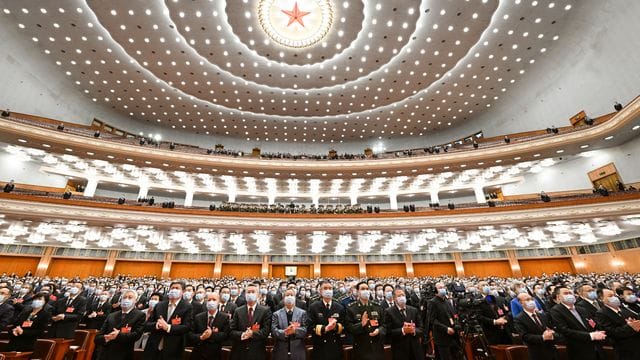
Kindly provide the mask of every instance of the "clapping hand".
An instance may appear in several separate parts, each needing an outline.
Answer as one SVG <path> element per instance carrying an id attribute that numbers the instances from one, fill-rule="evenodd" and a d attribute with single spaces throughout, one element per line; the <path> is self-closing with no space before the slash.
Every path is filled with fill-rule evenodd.
<path id="1" fill-rule="evenodd" d="M 361 321 L 361 326 L 364 327 L 367 325 L 369 320 L 368 313 L 365 311 L 362 316 Z"/>
<path id="2" fill-rule="evenodd" d="M 548 341 L 554 340 L 554 331 L 550 329 L 547 328 L 542 334 L 543 340 Z"/>
<path id="3" fill-rule="evenodd" d="M 114 328 L 113 327 L 113 331 L 109 333 L 104 336 L 106 342 L 108 342 L 114 340 L 118 335 L 120 331 L 118 329 Z"/>
<path id="4" fill-rule="evenodd" d="M 168 323 L 166 322 L 162 316 L 160 316 L 156 323 L 156 329 L 161 330 L 159 329 L 166 331 L 169 327 Z"/>
<path id="5" fill-rule="evenodd" d="M 327 332 L 331 331 L 335 329 L 337 323 L 337 319 L 332 317 L 333 318 L 329 318 L 327 327 L 326 325 L 325 328 L 325 332 Z"/>
<path id="6" fill-rule="evenodd" d="M 213 330 L 209 327 L 207 327 L 207 328 L 202 334 L 200 337 L 200 340 L 205 340 L 209 338 L 212 334 Z"/>

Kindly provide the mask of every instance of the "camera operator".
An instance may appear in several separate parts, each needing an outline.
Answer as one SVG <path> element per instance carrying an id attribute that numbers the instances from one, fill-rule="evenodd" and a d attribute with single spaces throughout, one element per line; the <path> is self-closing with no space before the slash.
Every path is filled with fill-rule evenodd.
<path id="1" fill-rule="evenodd" d="M 460 328 L 456 324 L 455 320 L 458 316 L 456 311 L 451 301 L 447 296 L 447 290 L 444 283 L 439 282 L 435 285 L 437 293 L 430 302 L 427 310 L 429 322 L 432 332 L 437 358 L 442 360 L 457 359 L 464 359 L 460 343 L 459 334 Z"/>
<path id="2" fill-rule="evenodd" d="M 509 309 L 504 298 L 500 297 L 495 291 L 492 292 L 485 282 L 478 283 L 482 287 L 484 300 L 479 306 L 478 318 L 487 340 L 490 345 L 505 344 L 511 344 L 512 342 L 510 335 Z"/>

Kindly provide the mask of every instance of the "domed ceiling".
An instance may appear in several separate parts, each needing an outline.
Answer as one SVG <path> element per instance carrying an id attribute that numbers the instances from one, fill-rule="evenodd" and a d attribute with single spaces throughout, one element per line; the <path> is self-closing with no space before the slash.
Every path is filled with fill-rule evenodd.
<path id="1" fill-rule="evenodd" d="M 2 20 L 14 23 L 30 44 L 39 48 L 45 61 L 52 61 L 92 102 L 105 103 L 136 121 L 202 134 L 238 137 L 249 141 L 310 142 L 329 143 L 423 135 L 468 121 L 500 100 L 512 87 L 525 86 L 521 81 L 527 71 L 545 61 L 545 55 L 570 28 L 568 19 L 577 4 L 570 1 L 479 0 L 439 1 L 223 0 L 110 1 L 90 0 L 63 0 L 52 2 L 2 0 Z"/>

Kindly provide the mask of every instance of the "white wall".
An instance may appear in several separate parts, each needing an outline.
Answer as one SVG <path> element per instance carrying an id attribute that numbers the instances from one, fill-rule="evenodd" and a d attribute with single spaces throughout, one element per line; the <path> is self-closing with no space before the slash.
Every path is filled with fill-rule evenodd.
<path id="1" fill-rule="evenodd" d="M 526 174 L 525 182 L 503 186 L 503 193 L 507 195 L 530 194 L 542 191 L 550 192 L 557 191 L 564 191 L 580 189 L 590 189 L 592 185 L 586 173 L 613 162 L 624 183 L 631 183 L 640 181 L 640 166 L 638 166 L 638 149 L 640 149 L 640 136 L 636 138 L 620 146 L 582 153 L 588 157 L 579 156 L 563 157 L 563 160 L 537 174 Z"/>
<path id="2" fill-rule="evenodd" d="M 63 188 L 66 186 L 67 180 L 64 176 L 49 174 L 40 171 L 41 164 L 30 161 L 22 161 L 17 157 L 0 149 L 0 181 L 7 182 L 13 179 L 16 183 L 43 186 Z M 3 148 L 7 145 L 0 143 L 0 148 Z"/>

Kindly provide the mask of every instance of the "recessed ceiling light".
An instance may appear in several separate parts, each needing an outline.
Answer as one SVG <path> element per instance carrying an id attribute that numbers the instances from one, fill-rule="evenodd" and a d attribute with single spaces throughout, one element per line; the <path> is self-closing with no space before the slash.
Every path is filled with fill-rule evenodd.
<path id="1" fill-rule="evenodd" d="M 610 140 L 614 138 L 614 136 L 612 135 L 605 137 L 604 140 Z"/>
<path id="2" fill-rule="evenodd" d="M 27 143 L 27 140 L 23 139 L 18 139 L 19 142 L 23 143 Z"/>
<path id="3" fill-rule="evenodd" d="M 636 130 L 640 129 L 640 125 L 635 125 L 632 129 L 632 130 Z"/>
<path id="4" fill-rule="evenodd" d="M 69 152 L 73 152 L 73 149 L 69 148 L 65 148 L 65 151 Z"/>
<path id="5" fill-rule="evenodd" d="M 587 148 L 590 146 L 587 144 L 583 144 L 585 145 L 581 145 L 580 148 L 583 149 Z"/>
<path id="6" fill-rule="evenodd" d="M 42 146 L 46 148 L 50 148 L 52 146 L 48 144 L 42 144 Z"/>

